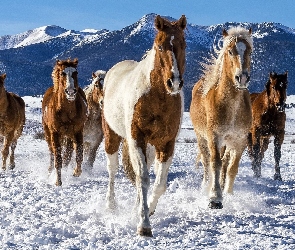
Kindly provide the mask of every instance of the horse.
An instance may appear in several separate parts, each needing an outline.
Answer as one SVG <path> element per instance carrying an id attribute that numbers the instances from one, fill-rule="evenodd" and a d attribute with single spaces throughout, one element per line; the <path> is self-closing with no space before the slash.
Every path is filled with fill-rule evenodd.
<path id="1" fill-rule="evenodd" d="M 274 138 L 274 147 L 275 169 L 274 180 L 282 181 L 279 164 L 281 156 L 281 146 L 284 140 L 286 115 L 285 113 L 286 99 L 286 92 L 288 80 L 288 71 L 283 74 L 278 74 L 272 71 L 269 75 L 269 79 L 265 85 L 265 89 L 260 93 L 251 93 L 252 111 L 252 126 L 248 136 L 248 155 L 250 156 L 252 168 L 255 177 L 261 177 L 261 163 L 264 157 L 264 154 L 268 147 L 272 135 Z"/>
<path id="2" fill-rule="evenodd" d="M 101 70 L 97 70 L 96 72 L 92 73 L 92 80 L 91 84 L 87 86 L 84 90 L 86 97 L 88 106 L 88 110 L 87 117 L 84 127 L 83 135 L 84 141 L 84 151 L 83 161 L 85 162 L 82 164 L 89 168 L 93 168 L 94 160 L 95 162 L 96 152 L 103 139 L 103 137 L 101 111 L 103 103 L 103 83 L 106 72 Z"/>
<path id="3" fill-rule="evenodd" d="M 118 169 L 118 149 L 123 139 L 128 145 L 128 150 L 132 168 L 130 172 L 134 172 L 136 181 L 138 214 L 139 218 L 137 229 L 137 235 L 152 237 L 152 231 L 149 216 L 154 213 L 160 196 L 165 192 L 168 172 L 173 156 L 176 137 L 180 129 L 183 110 L 183 77 L 185 66 L 185 52 L 186 44 L 184 34 L 184 30 L 186 26 L 186 18 L 183 14 L 179 20 L 171 22 L 157 15 L 154 22 L 157 33 L 152 47 L 140 62 L 129 60 L 122 61 L 113 66 L 106 74 L 104 85 L 103 128 L 105 139 L 105 149 L 107 157 L 107 167 L 109 174 L 109 179 L 107 195 L 107 207 L 113 210 L 116 206 L 114 187 L 115 175 Z M 155 160 L 154 169 L 156 177 L 152 193 L 148 202 L 147 195 L 150 184 L 149 172 L 150 164 L 153 160 L 147 149 L 151 144 L 155 150 Z"/>
<path id="4" fill-rule="evenodd" d="M 4 86 L 6 75 L 4 72 L 0 77 L 0 134 L 3 138 L 2 159 L 2 169 L 6 171 L 6 161 L 10 152 L 10 156 L 9 169 L 15 169 L 15 149 L 17 145 L 17 139 L 21 136 L 25 122 L 25 103 L 23 99 L 19 96 L 14 93 L 7 92 Z"/>
<path id="5" fill-rule="evenodd" d="M 87 103 L 85 95 L 83 91 L 78 84 L 78 70 L 77 72 L 78 59 L 69 60 L 57 60 L 52 73 L 53 84 L 54 85 L 47 89 L 44 95 L 42 103 L 42 122 L 46 141 L 47 141 L 50 153 L 50 165 L 48 169 L 50 174 L 55 166 L 57 176 L 55 186 L 62 186 L 61 175 L 61 171 L 64 157 L 64 165 L 68 165 L 73 149 L 73 143 L 74 143 L 76 154 L 76 165 L 73 174 L 76 177 L 80 176 L 82 172 L 81 166 L 83 159 L 83 130 L 87 112 Z"/>
<path id="6" fill-rule="evenodd" d="M 238 172 L 238 165 L 243 152 L 247 144 L 247 136 L 251 126 L 252 121 L 250 96 L 248 89 L 250 77 L 251 54 L 253 47 L 252 31 L 238 26 L 230 28 L 229 31 L 223 30 L 223 46 L 217 50 L 217 56 L 212 58 L 207 64 L 204 64 L 204 74 L 201 78 L 194 86 L 192 92 L 192 99 L 190 107 L 190 115 L 197 138 L 197 145 L 202 164 L 204 168 L 204 174 L 202 187 L 208 185 L 209 195 L 209 208 L 214 209 L 219 209 L 223 208 L 223 193 L 233 193 L 233 187 L 235 178 Z"/>

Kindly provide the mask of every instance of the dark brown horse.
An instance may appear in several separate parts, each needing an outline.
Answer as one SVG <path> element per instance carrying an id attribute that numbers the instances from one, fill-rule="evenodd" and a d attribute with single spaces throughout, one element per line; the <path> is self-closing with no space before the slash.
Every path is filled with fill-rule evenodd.
<path id="1" fill-rule="evenodd" d="M 99 70 L 92 74 L 92 83 L 85 88 L 84 91 L 87 99 L 88 109 L 87 119 L 85 123 L 84 130 L 83 135 L 84 133 L 84 153 L 83 166 L 92 168 L 95 160 L 97 150 L 103 139 L 102 122 L 101 111 L 103 103 L 103 83 L 106 72 L 101 70 Z"/>
<path id="2" fill-rule="evenodd" d="M 87 104 L 85 95 L 82 89 L 78 85 L 77 70 L 78 60 L 76 59 L 72 61 L 69 59 L 64 61 L 58 60 L 53 70 L 52 76 L 54 85 L 45 92 L 42 104 L 42 121 L 45 134 L 45 138 L 48 144 L 50 152 L 50 160 L 49 173 L 55 167 L 57 175 L 56 185 L 58 186 L 62 185 L 61 177 L 62 161 L 62 148 L 64 143 L 65 148 L 64 153 L 64 157 L 68 163 L 73 147 L 73 142 L 76 150 L 76 166 L 73 175 L 79 177 L 82 171 L 81 166 L 83 159 L 83 131 L 87 110 Z"/>
<path id="3" fill-rule="evenodd" d="M 228 32 L 223 30 L 223 46 L 220 50 L 216 59 L 210 64 L 205 72 L 204 77 L 199 80 L 194 87 L 192 93 L 192 100 L 190 108 L 190 114 L 191 118 L 197 138 L 199 154 L 205 171 L 203 182 L 205 185 L 209 180 L 209 208 L 222 208 L 223 192 L 228 193 L 233 193 L 233 187 L 235 178 L 238 172 L 239 162 L 243 152 L 247 145 L 247 137 L 251 124 L 251 110 L 250 95 L 247 88 L 249 84 L 251 56 L 253 45 L 251 30 L 247 30 L 241 27 L 233 27 Z"/>
<path id="4" fill-rule="evenodd" d="M 137 231 L 139 235 L 152 236 L 149 215 L 154 213 L 159 199 L 166 189 L 168 172 L 173 156 L 176 137 L 180 128 L 183 109 L 183 94 L 182 89 L 185 64 L 185 52 L 186 44 L 184 36 L 184 30 L 186 26 L 186 17 L 182 16 L 177 22 L 170 22 L 157 15 L 155 19 L 155 26 L 158 31 L 152 48 L 147 54 L 144 59 L 139 62 L 129 60 L 120 62 L 111 68 L 106 75 L 104 86 L 103 125 L 105 140 L 105 148 L 108 160 L 107 165 L 109 173 L 109 183 L 107 195 L 107 205 L 112 209 L 115 205 L 114 178 L 119 165 L 118 152 L 122 139 L 126 139 L 132 169 L 130 173 L 134 171 L 136 182 L 139 221 Z M 156 151 L 155 168 L 156 178 L 150 200 L 147 199 L 150 182 L 149 173 L 151 159 L 147 149 L 150 145 L 154 146 Z"/>
<path id="5" fill-rule="evenodd" d="M 287 71 L 284 74 L 270 73 L 269 78 L 265 86 L 265 90 L 260 93 L 251 93 L 252 111 L 252 126 L 248 138 L 248 152 L 252 162 L 252 167 L 255 177 L 261 177 L 261 163 L 263 159 L 265 151 L 267 150 L 269 143 L 270 137 L 274 135 L 274 147 L 275 171 L 274 180 L 282 180 L 281 176 L 279 163 L 281 156 L 281 146 L 284 140 L 286 116 L 285 111 L 285 107 L 287 83 Z"/>
<path id="6" fill-rule="evenodd" d="M 25 103 L 22 98 L 13 93 L 7 92 L 4 86 L 4 82 L 6 78 L 6 73 L 0 75 L 0 135 L 4 137 L 2 152 L 2 166 L 3 170 L 6 170 L 6 161 L 10 152 L 10 159 L 9 168 L 12 169 L 15 167 L 15 158 L 14 153 L 17 143 L 17 139 L 21 136 L 25 122 Z"/>

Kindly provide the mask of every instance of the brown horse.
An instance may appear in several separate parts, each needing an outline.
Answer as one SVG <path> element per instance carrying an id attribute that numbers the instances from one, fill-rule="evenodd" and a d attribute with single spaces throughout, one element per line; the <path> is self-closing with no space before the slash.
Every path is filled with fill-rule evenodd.
<path id="1" fill-rule="evenodd" d="M 285 111 L 285 107 L 287 83 L 288 82 L 287 77 L 288 73 L 286 71 L 284 74 L 270 73 L 269 78 L 265 86 L 265 90 L 260 93 L 251 93 L 252 111 L 252 126 L 248 138 L 248 153 L 252 162 L 252 167 L 255 177 L 261 177 L 261 164 L 264 154 L 268 147 L 270 137 L 274 135 L 274 147 L 275 171 L 274 180 L 282 180 L 280 172 L 279 162 L 281 157 L 281 146 L 284 140 L 286 116 Z"/>
<path id="2" fill-rule="evenodd" d="M 165 192 L 168 172 L 172 160 L 176 137 L 180 128 L 183 109 L 183 95 L 182 91 L 185 62 L 185 50 L 186 44 L 184 36 L 184 30 L 186 26 L 186 17 L 182 16 L 177 22 L 171 22 L 158 16 L 155 19 L 155 26 L 158 31 L 154 41 L 153 47 L 139 63 L 131 60 L 120 62 L 111 68 L 106 75 L 104 86 L 103 125 L 105 140 L 105 148 L 107 155 L 107 166 L 109 173 L 109 183 L 107 195 L 107 206 L 112 209 L 115 205 L 114 180 L 118 167 L 118 150 L 123 137 L 128 144 L 129 157 L 136 177 L 137 199 L 139 221 L 137 231 L 139 235 L 152 236 L 149 215 L 154 213 L 159 197 Z M 150 183 L 149 172 L 151 159 L 147 149 L 149 145 L 153 145 L 156 151 L 155 168 L 156 178 L 153 191 L 148 202 L 147 196 Z"/>
<path id="3" fill-rule="evenodd" d="M 198 81 L 194 87 L 192 93 L 192 100 L 190 108 L 190 115 L 197 138 L 198 148 L 201 159 L 205 172 L 203 182 L 204 186 L 210 179 L 209 188 L 209 207 L 218 209 L 223 207 L 222 202 L 223 198 L 222 191 L 226 193 L 232 193 L 234 181 L 238 171 L 238 167 L 241 156 L 247 144 L 247 137 L 251 124 L 251 110 L 250 95 L 247 88 L 249 81 L 251 54 L 253 47 L 253 43 L 251 35 L 251 28 L 249 31 L 240 27 L 233 27 L 228 32 L 223 30 L 223 46 L 218 53 L 218 57 L 213 59 L 212 65 L 208 65 L 203 78 Z"/>
<path id="4" fill-rule="evenodd" d="M 17 139 L 21 136 L 25 122 L 25 103 L 22 98 L 13 93 L 7 92 L 4 86 L 4 82 L 6 78 L 6 73 L 0 75 L 0 135 L 4 137 L 2 152 L 2 166 L 3 170 L 6 170 L 6 161 L 10 152 L 10 159 L 9 168 L 14 170 L 15 164 L 15 158 L 14 154 L 17 143 Z"/>
<path id="5" fill-rule="evenodd" d="M 86 97 L 88 106 L 88 110 L 87 119 L 84 126 L 84 130 L 83 134 L 84 140 L 84 161 L 83 165 L 89 168 L 93 168 L 93 164 L 95 160 L 97 150 L 103 139 L 102 123 L 101 112 L 103 101 L 103 82 L 106 72 L 101 70 L 99 70 L 92 74 L 92 83 L 85 88 L 84 90 Z"/>
<path id="6" fill-rule="evenodd" d="M 77 70 L 78 60 L 76 59 L 72 61 L 70 59 L 66 60 L 57 60 L 56 64 L 53 70 L 52 76 L 54 85 L 45 92 L 42 104 L 42 121 L 45 134 L 45 138 L 48 144 L 50 152 L 50 160 L 49 173 L 55 166 L 57 175 L 56 185 L 61 187 L 62 149 L 63 145 L 65 146 L 64 157 L 68 163 L 73 147 L 73 142 L 74 142 L 76 153 L 76 167 L 73 174 L 75 176 L 80 176 L 82 171 L 81 166 L 83 159 L 83 131 L 87 110 L 87 104 L 85 95 L 82 89 L 78 85 Z"/>

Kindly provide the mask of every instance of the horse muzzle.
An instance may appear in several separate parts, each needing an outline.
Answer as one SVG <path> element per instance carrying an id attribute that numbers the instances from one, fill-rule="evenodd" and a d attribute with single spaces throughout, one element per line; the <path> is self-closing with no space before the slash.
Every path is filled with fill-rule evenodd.
<path id="1" fill-rule="evenodd" d="M 76 89 L 65 89 L 65 92 L 67 100 L 72 101 L 74 101 L 76 97 L 77 91 Z"/>
<path id="2" fill-rule="evenodd" d="M 173 95 L 174 94 L 178 94 L 181 89 L 182 89 L 183 85 L 183 79 L 177 78 L 172 78 L 174 79 L 169 78 L 166 83 L 166 86 L 169 93 Z"/>
<path id="3" fill-rule="evenodd" d="M 235 76 L 235 82 L 237 89 L 242 90 L 248 89 L 250 78 L 249 74 L 246 72 Z"/>

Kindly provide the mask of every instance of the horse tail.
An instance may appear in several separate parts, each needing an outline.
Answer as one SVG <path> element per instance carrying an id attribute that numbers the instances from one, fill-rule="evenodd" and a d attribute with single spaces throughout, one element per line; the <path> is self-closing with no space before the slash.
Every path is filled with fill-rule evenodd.
<path id="1" fill-rule="evenodd" d="M 125 138 L 123 142 L 122 153 L 122 162 L 124 171 L 126 175 L 133 185 L 136 185 L 136 177 L 130 158 L 129 153 L 127 140 Z"/>

